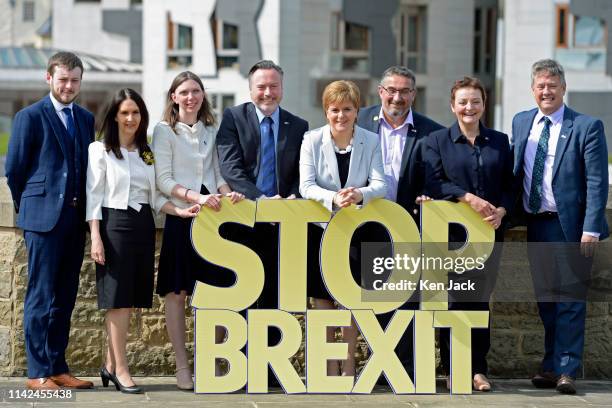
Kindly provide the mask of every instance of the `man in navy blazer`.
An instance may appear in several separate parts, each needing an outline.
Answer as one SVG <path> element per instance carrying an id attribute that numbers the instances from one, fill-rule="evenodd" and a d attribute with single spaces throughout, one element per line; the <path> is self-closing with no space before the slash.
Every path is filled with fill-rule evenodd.
<path id="1" fill-rule="evenodd" d="M 248 73 L 251 101 L 225 110 L 216 139 L 221 174 L 233 190 L 242 193 L 251 200 L 262 199 L 296 198 L 299 194 L 299 154 L 304 133 L 308 130 L 308 122 L 279 107 L 283 92 L 283 72 L 280 66 L 269 60 L 264 60 L 255 64 Z M 278 308 L 278 226 L 267 223 L 257 223 L 253 230 L 237 224 L 226 224 L 222 226 L 220 232 L 229 239 L 245 244 L 255 250 L 261 258 L 265 272 L 265 282 L 262 294 L 257 302 L 259 308 Z M 270 341 L 273 345 L 280 339 L 280 333 L 275 330 L 270 333 Z M 268 380 L 276 386 L 275 378 L 270 375 Z"/>
<path id="2" fill-rule="evenodd" d="M 556 388 L 559 392 L 573 394 L 576 390 L 574 380 L 582 361 L 586 309 L 585 300 L 586 288 L 581 283 L 588 282 L 595 244 L 609 235 L 605 215 L 608 190 L 608 171 L 606 141 L 602 121 L 571 110 L 563 102 L 566 86 L 563 67 L 554 60 L 546 59 L 535 62 L 532 67 L 532 91 L 538 108 L 519 113 L 513 119 L 512 134 L 515 159 L 514 173 L 522 184 L 522 202 L 517 205 L 527 213 L 528 251 L 531 271 L 538 303 L 539 313 L 545 328 L 545 352 L 540 372 L 531 380 L 536 387 Z M 577 285 L 562 287 L 567 280 L 577 281 Z"/>
<path id="3" fill-rule="evenodd" d="M 425 170 L 423 157 L 425 149 L 425 139 L 431 132 L 444 128 L 440 124 L 416 112 L 411 108 L 416 96 L 416 81 L 415 74 L 408 68 L 401 66 L 392 66 L 383 72 L 381 81 L 378 87 L 378 93 L 382 103 L 360 109 L 358 116 L 357 125 L 380 135 L 383 158 L 383 162 L 388 190 L 386 198 L 396 202 L 406 209 L 413 216 L 418 226 L 419 218 L 418 212 L 419 206 L 414 202 L 423 192 L 425 177 Z"/>
<path id="4" fill-rule="evenodd" d="M 82 61 L 73 53 L 59 52 L 50 58 L 47 68 L 46 80 L 50 87 L 50 94 L 38 102 L 18 112 L 14 119 L 6 163 L 6 174 L 18 217 L 17 226 L 23 230 L 28 253 L 28 284 L 24 307 L 24 328 L 28 369 L 27 387 L 31 389 L 92 388 L 92 382 L 77 379 L 70 374 L 64 353 L 68 343 L 71 315 L 75 302 L 81 265 L 83 260 L 85 236 L 84 212 L 85 208 L 85 179 L 87 164 L 87 149 L 94 136 L 94 116 L 74 102 L 79 93 L 83 69 Z"/>
<path id="5" fill-rule="evenodd" d="M 387 189 L 386 198 L 400 204 L 413 218 L 419 227 L 420 223 L 419 206 L 415 200 L 422 194 L 425 184 L 425 172 L 424 155 L 427 137 L 431 132 L 443 128 L 443 126 L 413 110 L 412 105 L 416 96 L 416 78 L 413 71 L 403 66 L 391 66 L 383 72 L 378 91 L 381 103 L 361 109 L 358 114 L 357 125 L 380 135 L 383 164 Z M 412 324 L 402 337 L 396 350 L 399 358 L 409 374 L 413 374 L 413 346 L 411 330 Z M 386 234 L 378 225 L 369 225 L 365 227 L 371 241 L 388 241 Z M 418 310 L 417 294 L 401 308 Z M 390 320 L 392 313 L 379 316 L 379 320 L 383 326 Z M 379 382 L 384 384 L 382 375 Z"/>

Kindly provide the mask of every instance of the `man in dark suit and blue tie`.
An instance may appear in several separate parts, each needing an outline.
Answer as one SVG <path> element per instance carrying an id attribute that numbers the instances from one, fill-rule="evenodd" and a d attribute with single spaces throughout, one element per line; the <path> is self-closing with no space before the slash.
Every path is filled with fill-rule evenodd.
<path id="1" fill-rule="evenodd" d="M 84 65 L 75 54 L 60 51 L 49 59 L 46 80 L 50 87 L 50 94 L 38 102 L 18 112 L 14 119 L 6 163 L 6 174 L 18 217 L 17 226 L 23 230 L 28 253 L 28 284 L 24 307 L 24 326 L 28 371 L 27 387 L 31 389 L 92 388 L 94 384 L 71 376 L 65 357 L 69 335 L 71 314 L 75 303 L 81 265 L 83 260 L 85 236 L 84 210 L 87 150 L 94 137 L 94 116 L 73 102 L 79 94 Z"/>
<path id="2" fill-rule="evenodd" d="M 280 66 L 269 60 L 264 60 L 255 64 L 248 73 L 251 101 L 225 110 L 216 139 L 220 165 L 222 175 L 233 190 L 242 193 L 251 200 L 262 199 L 296 198 L 299 194 L 299 155 L 303 135 L 308 129 L 308 122 L 279 107 L 283 94 L 283 72 Z M 265 271 L 265 280 L 263 292 L 257 303 L 258 308 L 278 308 L 278 226 L 267 223 L 256 223 L 254 230 L 235 224 L 226 224 L 221 227 L 221 233 L 231 239 L 242 243 L 254 249 L 262 260 Z M 270 341 L 274 344 L 281 338 L 276 330 L 270 333 Z"/>
<path id="3" fill-rule="evenodd" d="M 574 381 L 582 361 L 586 307 L 585 301 L 586 289 L 596 243 L 609 235 L 605 215 L 608 190 L 608 172 L 606 140 L 602 121 L 569 109 L 564 103 L 566 85 L 563 67 L 554 60 L 546 59 L 533 63 L 531 76 L 532 90 L 538 108 L 519 113 L 514 117 L 512 127 L 512 142 L 515 156 L 514 173 L 522 184 L 522 207 L 527 214 L 528 253 L 535 292 L 538 299 L 538 308 L 545 330 L 545 352 L 540 372 L 531 380 L 536 387 L 555 388 L 562 393 L 572 394 L 576 392 Z"/>

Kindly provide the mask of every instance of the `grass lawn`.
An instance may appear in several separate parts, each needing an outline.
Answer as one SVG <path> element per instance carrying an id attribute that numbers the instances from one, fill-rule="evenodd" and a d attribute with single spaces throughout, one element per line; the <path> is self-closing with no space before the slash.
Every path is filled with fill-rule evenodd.
<path id="1" fill-rule="evenodd" d="M 8 146 L 9 135 L 5 132 L 1 132 L 0 135 L 0 156 L 5 155 L 6 155 Z"/>
<path id="2" fill-rule="evenodd" d="M 609 155 L 608 160 L 609 163 L 612 164 L 612 155 Z"/>

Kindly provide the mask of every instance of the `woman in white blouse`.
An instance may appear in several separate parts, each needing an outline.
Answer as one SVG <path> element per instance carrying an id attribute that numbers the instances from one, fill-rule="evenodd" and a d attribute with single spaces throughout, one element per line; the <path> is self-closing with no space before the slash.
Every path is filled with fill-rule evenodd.
<path id="1" fill-rule="evenodd" d="M 219 211 L 221 195 L 227 195 L 234 204 L 245 197 L 241 194 L 232 191 L 221 175 L 215 142 L 216 134 L 215 120 L 200 77 L 186 70 L 175 77 L 168 91 L 163 121 L 155 126 L 152 147 L 156 158 L 155 165 L 157 186 L 176 206 L 184 208 L 194 204 L 201 204 Z M 230 286 L 234 279 L 231 272 L 206 262 L 194 250 L 190 240 L 191 221 L 172 216 L 167 216 L 159 262 L 156 292 L 165 299 L 166 324 L 175 353 L 177 385 L 181 389 L 193 389 L 192 371 L 189 365 L 185 345 L 185 297 L 192 295 L 195 279 L 220 286 Z M 223 332 L 220 328 L 217 332 L 218 341 L 222 340 Z"/>
<path id="2" fill-rule="evenodd" d="M 358 87 L 351 81 L 340 80 L 331 83 L 323 90 L 322 103 L 328 124 L 305 133 L 300 152 L 300 194 L 305 198 L 317 201 L 332 211 L 352 205 L 365 205 L 373 199 L 385 197 L 386 186 L 382 161 L 382 154 L 378 135 L 355 125 L 360 104 L 360 93 Z M 308 230 L 308 296 L 313 298 L 313 308 L 330 309 L 334 308 L 334 303 L 322 280 L 319 265 L 319 250 L 323 229 L 313 225 Z M 343 339 L 348 343 L 348 355 L 342 366 L 342 375 L 355 376 L 355 353 L 357 333 L 354 321 L 351 326 L 342 328 Z M 328 375 L 336 375 L 338 371 L 338 361 L 329 360 L 327 365 Z M 356 282 L 361 282 L 358 262 L 351 262 L 351 269 Z M 360 238 L 353 238 L 351 245 L 358 248 Z M 328 341 L 333 341 L 333 330 L 327 330 Z M 364 235 L 357 230 L 356 236 Z"/>
<path id="3" fill-rule="evenodd" d="M 86 188 L 87 194 L 86 218 L 90 225 L 91 235 L 91 256 L 96 263 L 96 278 L 99 308 L 107 310 L 105 315 L 108 344 L 105 363 L 99 372 L 104 386 L 112 380 L 117 390 L 127 393 L 141 393 L 141 389 L 134 383 L 130 375 L 126 355 L 126 342 L 131 308 L 150 308 L 152 303 L 154 267 L 155 231 L 152 209 L 187 218 L 195 216 L 199 210 L 198 204 L 182 209 L 156 193 L 155 178 L 152 153 L 147 143 L 148 112 L 142 98 L 133 89 L 125 88 L 117 92 L 109 106 L 101 130 L 104 140 L 93 142 L 89 147 L 89 153 Z"/>

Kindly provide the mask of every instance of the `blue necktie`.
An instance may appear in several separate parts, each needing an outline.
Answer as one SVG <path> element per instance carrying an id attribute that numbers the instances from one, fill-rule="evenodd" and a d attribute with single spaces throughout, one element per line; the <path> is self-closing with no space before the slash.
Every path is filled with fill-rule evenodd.
<path id="1" fill-rule="evenodd" d="M 531 213 L 538 213 L 541 207 L 543 179 L 545 162 L 548 150 L 548 143 L 550 135 L 550 128 L 551 122 L 548 117 L 544 117 L 544 126 L 539 139 L 533 166 L 531 184 L 529 198 L 529 209 Z"/>
<path id="2" fill-rule="evenodd" d="M 277 195 L 276 180 L 276 163 L 275 152 L 274 133 L 272 128 L 273 120 L 269 117 L 265 117 L 260 124 L 261 138 L 261 160 L 259 174 L 260 185 L 258 187 L 266 196 L 271 197 Z"/>
<path id="3" fill-rule="evenodd" d="M 62 109 L 63 113 L 65 114 L 66 122 L 66 127 L 68 134 L 72 137 L 70 138 L 74 139 L 75 133 L 75 125 L 74 120 L 72 114 L 72 110 L 67 107 Z"/>

